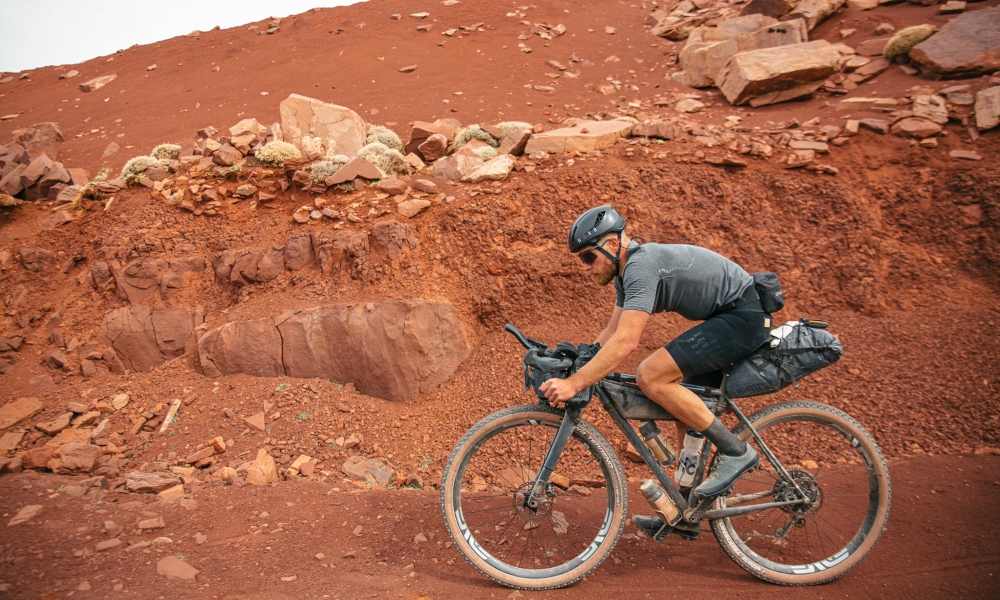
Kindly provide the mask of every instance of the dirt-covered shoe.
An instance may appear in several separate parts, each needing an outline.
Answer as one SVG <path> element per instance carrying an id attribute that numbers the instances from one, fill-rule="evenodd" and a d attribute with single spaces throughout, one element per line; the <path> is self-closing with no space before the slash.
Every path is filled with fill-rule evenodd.
<path id="1" fill-rule="evenodd" d="M 737 479 L 743 474 L 756 468 L 759 464 L 759 457 L 757 453 L 748 443 L 747 448 L 743 455 L 734 457 L 726 455 L 720 455 L 708 477 L 694 490 L 696 494 L 703 497 L 710 497 L 719 495 L 731 488 Z"/>

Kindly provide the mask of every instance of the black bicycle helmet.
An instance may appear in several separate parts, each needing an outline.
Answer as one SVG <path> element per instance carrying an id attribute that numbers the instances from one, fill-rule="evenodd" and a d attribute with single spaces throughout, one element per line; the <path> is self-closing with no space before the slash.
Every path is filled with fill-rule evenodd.
<path id="1" fill-rule="evenodd" d="M 570 229 L 568 243 L 570 252 L 577 252 L 596 243 L 604 236 L 610 233 L 622 233 L 627 225 L 625 219 L 609 205 L 604 205 L 589 210 L 578 217 Z"/>

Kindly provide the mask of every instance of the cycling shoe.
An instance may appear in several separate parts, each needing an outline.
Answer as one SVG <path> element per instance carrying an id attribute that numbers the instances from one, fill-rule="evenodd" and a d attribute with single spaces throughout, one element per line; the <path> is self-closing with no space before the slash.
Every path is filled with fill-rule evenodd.
<path id="1" fill-rule="evenodd" d="M 701 531 L 700 524 L 692 524 L 682 521 L 671 528 L 669 526 L 660 539 L 657 539 L 657 535 L 665 524 L 659 517 L 653 516 L 634 515 L 631 520 L 635 526 L 659 543 L 665 536 L 672 531 L 676 533 L 682 538 L 688 540 L 694 540 L 698 538 Z"/>
<path id="2" fill-rule="evenodd" d="M 758 453 L 747 443 L 745 454 L 736 457 L 725 455 L 720 455 L 708 477 L 694 490 L 698 496 L 705 497 L 716 496 L 725 492 L 731 488 L 737 479 L 745 473 L 754 469 L 760 464 Z"/>

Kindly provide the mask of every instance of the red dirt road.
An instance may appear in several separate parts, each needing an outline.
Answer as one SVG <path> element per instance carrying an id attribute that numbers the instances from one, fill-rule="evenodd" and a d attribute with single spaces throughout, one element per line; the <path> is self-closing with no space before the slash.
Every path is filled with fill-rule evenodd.
<path id="1" fill-rule="evenodd" d="M 311 598 L 506 598 L 512 592 L 482 578 L 450 547 L 442 523 L 436 491 L 333 491 L 329 484 L 296 481 L 265 488 L 205 487 L 195 494 L 197 507 L 189 510 L 178 504 L 138 503 L 152 497 L 112 493 L 101 503 L 57 493 L 71 478 L 28 472 L 0 479 L 0 501 L 6 521 L 22 504 L 41 503 L 46 509 L 32 524 L 0 529 L 0 580 L 12 584 L 9 598 L 214 598 L 230 600 Z M 996 545 L 1000 504 L 1000 456 L 950 455 L 898 461 L 891 465 L 893 500 L 888 529 L 869 558 L 843 578 L 821 588 L 783 588 L 758 581 L 730 562 L 707 530 L 695 543 L 669 538 L 659 547 L 647 539 L 622 539 L 613 554 L 590 578 L 568 589 L 545 592 L 521 592 L 525 598 L 639 598 L 692 597 L 705 594 L 728 597 L 996 598 L 1000 573 L 1000 550 Z M 180 555 L 202 572 L 195 583 L 166 580 L 156 574 L 156 561 L 169 554 Z M 107 538 L 102 524 L 109 519 L 124 528 L 122 546 L 95 554 L 94 545 Z M 159 515 L 167 527 L 135 535 L 135 522 Z M 160 536 L 171 538 L 173 544 L 126 551 L 128 545 Z M 635 485 L 631 485 L 630 514 L 648 512 Z M 197 547 L 192 537 L 201 531 L 209 539 Z M 412 539 L 423 532 L 429 541 L 417 544 Z M 90 582 L 90 591 L 76 591 L 84 580 Z M 352 549 L 357 558 L 341 558 Z M 119 582 L 124 588 L 119 594 L 112 591 Z M 630 524 L 624 534 L 636 533 Z"/>

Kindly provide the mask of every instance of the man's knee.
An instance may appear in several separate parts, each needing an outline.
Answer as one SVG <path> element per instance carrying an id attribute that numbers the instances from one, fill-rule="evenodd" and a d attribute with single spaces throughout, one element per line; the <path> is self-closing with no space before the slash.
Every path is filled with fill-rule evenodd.
<path id="1" fill-rule="evenodd" d="M 637 384 L 647 395 L 654 386 L 677 382 L 682 379 L 683 375 L 673 359 L 665 349 L 661 348 L 641 362 L 636 372 Z"/>

